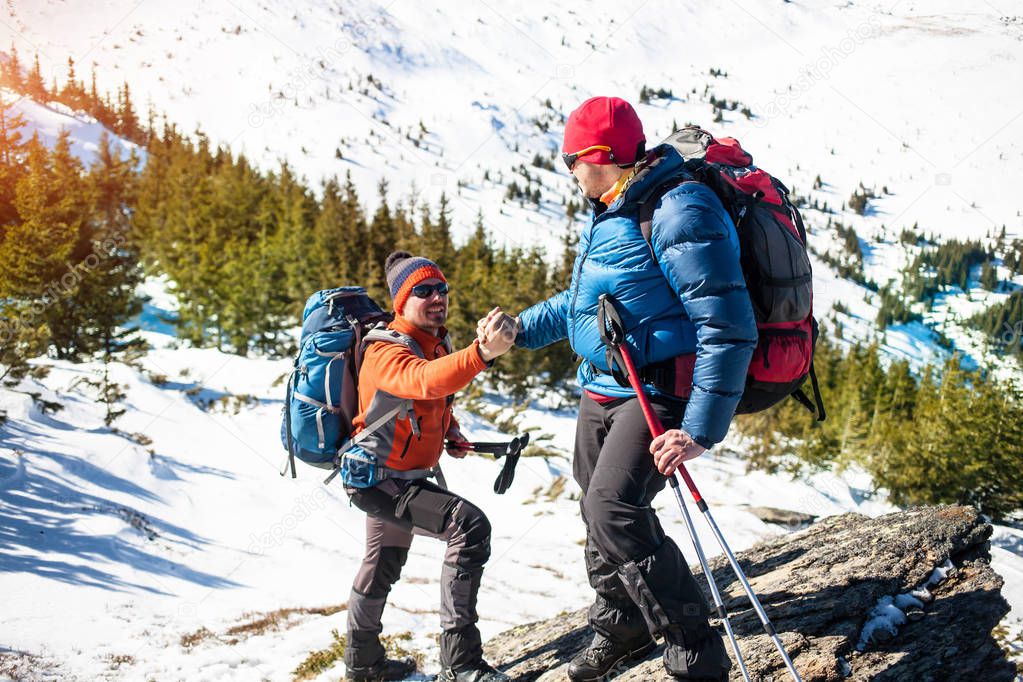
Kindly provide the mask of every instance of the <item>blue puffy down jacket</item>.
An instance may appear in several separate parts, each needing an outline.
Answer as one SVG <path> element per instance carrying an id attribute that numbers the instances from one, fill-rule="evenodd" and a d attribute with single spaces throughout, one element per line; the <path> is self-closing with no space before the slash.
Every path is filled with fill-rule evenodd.
<path id="1" fill-rule="evenodd" d="M 635 393 L 618 385 L 611 375 L 595 373 L 591 365 L 607 373 L 608 369 L 597 323 L 598 296 L 607 293 L 616 299 L 627 331 L 626 346 L 637 367 L 695 352 L 692 392 L 681 425 L 664 425 L 680 427 L 707 449 L 724 439 L 745 384 L 747 369 L 758 338 L 754 316 L 740 264 L 738 240 L 733 222 L 712 190 L 700 183 L 686 183 L 668 191 L 655 207 L 652 223 L 652 243 L 656 263 L 642 234 L 638 214 L 640 197 L 682 173 L 682 159 L 673 148 L 663 145 L 653 150 L 657 162 L 636 177 L 607 209 L 596 216 L 581 236 L 569 288 L 521 313 L 522 330 L 515 343 L 524 348 L 539 348 L 567 338 L 573 350 L 584 359 L 576 375 L 581 388 L 607 396 L 628 397 Z M 656 396 L 657 389 L 647 384 L 644 391 Z"/>

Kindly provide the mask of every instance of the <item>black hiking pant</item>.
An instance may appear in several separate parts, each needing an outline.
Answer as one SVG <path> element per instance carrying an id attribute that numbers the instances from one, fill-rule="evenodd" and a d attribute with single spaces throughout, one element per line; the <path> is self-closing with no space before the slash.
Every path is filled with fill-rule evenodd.
<path id="1" fill-rule="evenodd" d="M 441 616 L 440 661 L 443 667 L 459 670 L 477 667 L 483 662 L 481 637 L 477 626 L 477 595 L 484 566 L 490 555 L 491 528 L 488 519 L 480 509 L 457 495 L 424 479 L 413 480 L 387 479 L 370 488 L 346 488 L 352 503 L 367 514 L 366 537 L 366 555 L 354 581 L 348 605 L 348 642 L 345 654 L 346 666 L 367 668 L 383 658 L 384 652 L 378 637 L 382 629 L 381 618 L 390 589 L 399 578 L 414 535 L 423 535 L 447 541 L 447 548 L 441 574 Z"/>
<path id="2" fill-rule="evenodd" d="M 589 611 L 589 621 L 593 630 L 616 642 L 633 641 L 653 633 L 666 636 L 673 661 L 681 654 L 672 645 L 693 649 L 690 658 L 706 649 L 703 662 L 712 670 L 727 669 L 730 665 L 718 635 L 708 627 L 708 605 L 676 543 L 665 534 L 650 503 L 668 482 L 657 470 L 649 448 L 652 438 L 637 398 L 617 399 L 602 406 L 584 393 L 580 403 L 573 466 L 574 477 L 582 489 L 581 510 L 586 529 L 585 561 L 590 583 L 597 595 Z M 667 429 L 681 423 L 686 403 L 665 398 L 651 398 L 652 409 Z"/>

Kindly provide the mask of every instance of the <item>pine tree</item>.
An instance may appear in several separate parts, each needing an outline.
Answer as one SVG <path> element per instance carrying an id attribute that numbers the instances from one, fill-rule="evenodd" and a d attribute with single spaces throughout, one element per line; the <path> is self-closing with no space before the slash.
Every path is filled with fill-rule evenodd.
<path id="1" fill-rule="evenodd" d="M 6 226 L 17 220 L 17 212 L 15 206 L 15 187 L 25 171 L 24 156 L 26 152 L 26 144 L 21 131 L 25 124 L 24 116 L 18 112 L 10 111 L 4 106 L 0 106 L 0 240 L 2 240 Z"/>
<path id="2" fill-rule="evenodd" d="M 133 154 L 122 160 L 112 149 L 109 138 L 105 134 L 101 137 L 96 162 L 87 177 L 94 203 L 91 224 L 86 238 L 88 253 L 81 261 L 88 269 L 63 314 L 77 318 L 81 327 L 77 349 L 79 353 L 99 353 L 107 366 L 111 361 L 128 359 L 145 346 L 135 329 L 124 330 L 120 327 L 141 311 L 141 304 L 135 292 L 142 279 L 137 246 L 131 232 L 130 207 L 135 204 L 136 175 L 134 169 L 138 159 Z M 103 392 L 108 391 L 109 373 L 104 371 Z"/>
<path id="3" fill-rule="evenodd" d="M 25 82 L 24 90 L 27 95 L 34 100 L 41 103 L 46 103 L 49 99 L 49 95 L 42 77 L 39 61 L 38 54 L 36 54 L 34 60 L 33 66 L 29 73 Z"/>
<path id="4" fill-rule="evenodd" d="M 352 281 L 357 275 L 351 268 L 343 248 L 346 242 L 353 238 L 352 227 L 341 189 L 336 178 L 331 178 L 323 183 L 322 195 L 312 234 L 313 238 L 313 245 L 308 254 L 309 266 L 313 272 L 316 282 L 315 289 L 325 289 L 336 286 L 340 283 Z"/>
<path id="5" fill-rule="evenodd" d="M 454 338 L 462 344 L 468 343 L 475 335 L 476 324 L 494 305 L 492 280 L 494 259 L 494 253 L 480 212 L 477 217 L 474 231 L 464 245 L 459 248 L 455 257 L 458 267 L 451 273 L 446 272 L 453 291 L 449 297 L 450 309 L 447 327 Z"/>
<path id="6" fill-rule="evenodd" d="M 83 109 L 88 111 L 89 103 L 83 84 L 77 81 L 73 58 L 68 56 L 68 73 L 67 80 L 63 89 L 59 91 L 59 97 L 66 104 L 73 109 L 78 110 Z M 56 89 L 54 93 L 56 96 Z"/>
<path id="7" fill-rule="evenodd" d="M 128 83 L 124 82 L 122 89 L 118 92 L 118 98 L 117 121 L 115 129 L 118 134 L 127 139 L 137 143 L 142 142 L 141 129 L 138 117 L 135 111 L 132 101 Z"/>
<path id="8" fill-rule="evenodd" d="M 379 204 L 370 225 L 370 240 L 364 267 L 363 282 L 370 296 L 383 305 L 390 299 L 383 268 L 387 256 L 395 249 L 397 240 L 396 225 L 388 201 L 388 185 L 384 179 L 378 184 Z"/>
<path id="9" fill-rule="evenodd" d="M 52 326 L 53 321 L 63 324 L 52 309 L 76 284 L 75 274 L 70 273 L 66 263 L 73 257 L 83 222 L 87 220 L 89 202 L 81 177 L 81 165 L 70 153 L 68 134 L 65 130 L 59 137 L 52 153 L 34 135 L 27 147 L 25 172 L 15 187 L 15 205 L 19 220 L 8 226 L 0 253 L 0 270 L 3 274 L 4 288 L 10 298 L 36 304 L 32 319 L 22 321 L 33 328 L 45 322 L 52 333 L 58 336 L 63 350 L 58 350 L 58 355 L 65 356 L 73 341 L 68 335 L 69 329 L 60 334 Z"/>
<path id="10" fill-rule="evenodd" d="M 421 225 L 421 244 L 420 248 L 423 254 L 438 264 L 445 273 L 453 273 L 456 266 L 455 249 L 451 236 L 450 207 L 446 194 L 442 193 L 440 197 L 437 220 L 431 220 L 428 209 L 424 204 Z"/>
<path id="11" fill-rule="evenodd" d="M 5 107 L 0 107 L 0 382 L 9 387 L 15 386 L 26 376 L 42 377 L 46 372 L 46 365 L 30 365 L 29 360 L 45 352 L 48 339 L 48 331 L 43 320 L 33 310 L 39 291 L 38 283 L 19 268 L 17 272 L 10 270 L 10 266 L 28 255 L 34 259 L 41 254 L 21 251 L 18 244 L 8 240 L 19 240 L 24 233 L 16 202 L 16 188 L 28 173 L 27 144 L 23 139 L 20 130 L 24 125 L 24 118 L 19 114 L 9 115 Z M 12 49 L 12 61 L 16 62 L 16 53 Z M 37 155 L 44 150 L 36 148 Z"/>
<path id="12" fill-rule="evenodd" d="M 341 257 L 346 265 L 346 278 L 351 281 L 358 282 L 357 276 L 362 274 L 359 267 L 366 260 L 366 255 L 370 248 L 370 236 L 367 224 L 365 212 L 360 202 L 360 198 L 349 171 L 346 176 L 341 195 L 344 212 L 344 223 L 347 227 L 348 233 L 343 243 L 336 246 L 340 249 Z"/>
<path id="13" fill-rule="evenodd" d="M 22 68 L 16 48 L 12 42 L 9 55 L 7 62 L 0 64 L 0 84 L 5 86 L 16 92 L 21 92 L 24 86 L 23 79 L 21 74 Z"/>
<path id="14" fill-rule="evenodd" d="M 998 285 L 998 278 L 996 268 L 991 261 L 985 261 L 982 267 L 980 282 L 982 287 L 989 291 L 994 291 Z"/>

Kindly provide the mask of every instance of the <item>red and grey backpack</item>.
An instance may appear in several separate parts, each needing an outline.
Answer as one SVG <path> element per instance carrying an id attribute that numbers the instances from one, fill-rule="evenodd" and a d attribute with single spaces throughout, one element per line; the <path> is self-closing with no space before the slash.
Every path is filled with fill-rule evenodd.
<path id="1" fill-rule="evenodd" d="M 744 392 L 736 410 L 737 414 L 759 412 L 792 395 L 822 422 L 826 415 L 813 365 L 813 354 L 818 335 L 818 325 L 812 314 L 812 272 L 806 245 L 806 233 L 800 214 L 789 200 L 787 188 L 777 179 L 753 165 L 753 158 L 732 138 L 715 138 L 705 130 L 690 125 L 674 133 L 663 142 L 673 147 L 684 158 L 686 175 L 661 184 L 641 198 L 639 212 L 640 225 L 645 238 L 650 244 L 653 213 L 660 198 L 671 189 L 685 182 L 701 182 L 714 191 L 734 221 L 740 244 L 741 262 L 758 329 L 758 343 L 750 363 Z M 814 401 L 810 400 L 802 388 L 808 377 L 813 385 Z"/>

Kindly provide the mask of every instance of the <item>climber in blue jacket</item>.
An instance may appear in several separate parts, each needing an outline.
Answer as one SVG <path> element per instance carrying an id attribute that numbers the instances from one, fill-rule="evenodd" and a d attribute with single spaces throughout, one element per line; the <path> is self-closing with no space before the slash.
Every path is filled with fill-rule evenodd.
<path id="1" fill-rule="evenodd" d="M 653 634 L 665 637 L 664 663 L 668 673 L 679 679 L 726 679 L 730 665 L 720 636 L 708 626 L 708 606 L 676 544 L 663 531 L 650 503 L 681 463 L 698 456 L 724 438 L 745 385 L 747 370 L 757 339 L 757 329 L 739 258 L 739 244 L 733 222 L 712 190 L 699 182 L 683 182 L 666 192 L 654 208 L 650 244 L 641 233 L 639 210 L 641 198 L 683 174 L 682 158 L 674 148 L 664 144 L 647 152 L 641 123 L 633 107 L 620 98 L 598 97 L 587 100 L 567 118 L 562 157 L 595 211 L 591 223 L 582 233 L 569 288 L 519 314 L 516 344 L 533 350 L 567 338 L 581 361 L 577 377 L 582 390 L 572 469 L 582 490 L 581 511 L 587 529 L 586 566 L 597 596 L 588 616 L 595 635 L 592 645 L 569 664 L 570 679 L 596 680 L 620 662 L 643 659 L 654 647 Z M 625 341 L 658 417 L 669 431 L 653 441 L 632 388 L 621 386 L 610 373 L 597 320 L 599 295 L 610 294 L 617 302 L 627 334 Z"/>

